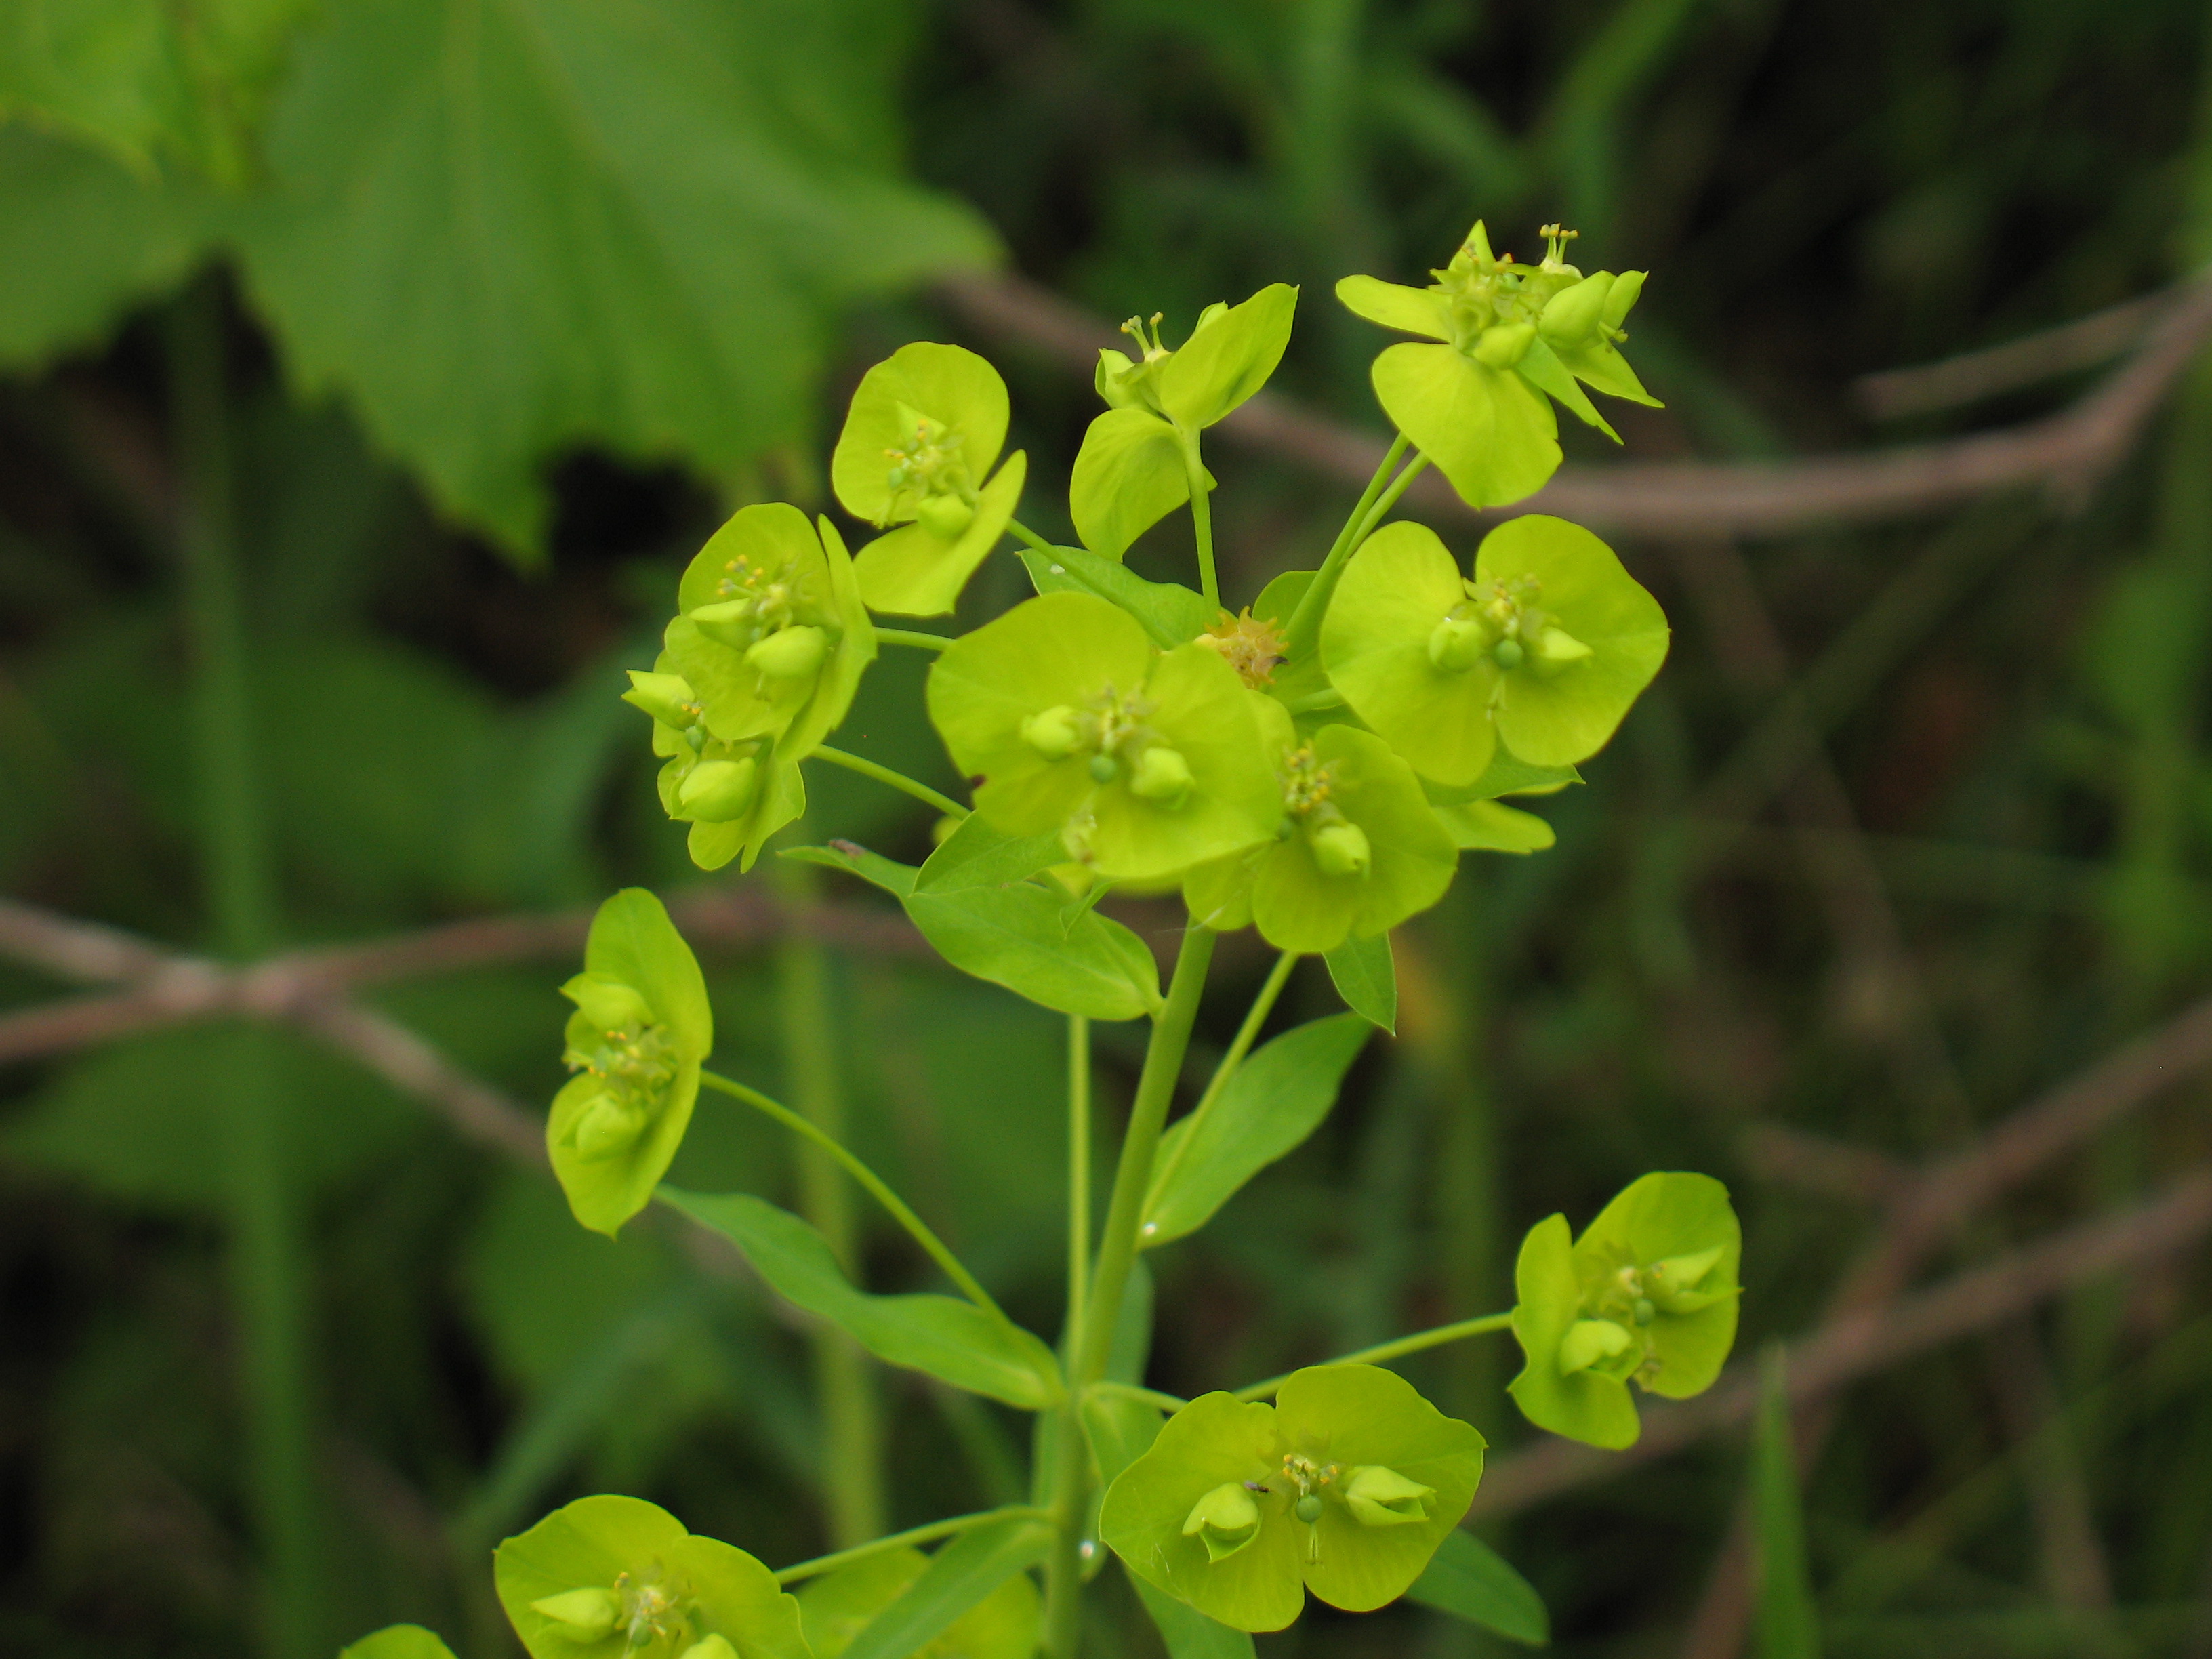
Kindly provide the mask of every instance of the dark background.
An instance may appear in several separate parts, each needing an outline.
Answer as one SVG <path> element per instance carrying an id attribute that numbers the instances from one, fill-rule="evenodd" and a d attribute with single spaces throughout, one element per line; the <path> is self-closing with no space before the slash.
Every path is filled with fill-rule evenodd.
<path id="1" fill-rule="evenodd" d="M 823 457 L 858 373 L 904 339 L 956 339 L 1001 364 L 1033 480 L 1024 516 L 1047 533 L 1094 397 L 1084 375 L 932 287 L 995 262 L 1110 319 L 1302 283 L 1298 332 L 1276 386 L 1358 429 L 1380 430 L 1364 374 L 1380 339 L 1328 295 L 1347 271 L 1419 281 L 1480 216 L 1523 258 L 1564 217 L 1583 267 L 1652 270 L 1627 351 L 1667 409 L 1620 418 L 1628 459 L 1791 460 L 2033 422 L 2088 393 L 2101 367 L 2040 345 L 2039 372 L 1962 405 L 1877 420 L 1855 378 L 2024 337 L 2172 283 L 2212 249 L 2205 13 L 2162 0 L 1504 0 L 1493 5 L 1314 0 L 331 0 L 320 8 L 115 2 L 106 35 L 30 0 L 0 37 L 0 884 L 22 904 L 233 955 L 380 939 L 477 915 L 564 916 L 622 883 L 695 887 L 618 671 L 647 662 L 680 565 L 731 504 L 772 496 L 823 505 Z M 1788 533 L 1612 536 L 1675 623 L 1674 659 L 1580 788 L 1539 804 L 1560 845 L 1528 860 L 1474 854 L 1447 904 L 1401 937 L 1401 1035 L 1372 1048 L 1324 1132 L 1161 1260 L 1155 1385 L 1188 1394 L 1508 1303 L 1514 1242 L 1554 1209 L 1577 1221 L 1647 1168 L 1700 1169 L 1729 1181 L 1747 1221 L 1745 1346 L 1815 1332 L 1923 1165 L 1969 1152 L 2024 1103 L 2172 1019 L 2206 989 L 2212 793 L 2201 662 L 2212 630 L 2212 383 L 2191 367 L 2087 489 L 2024 479 L 1916 514 L 1838 513 Z M 488 1545 L 577 1492 L 632 1491 L 777 1564 L 822 1547 L 805 1349 L 751 1285 L 704 1271 L 667 1229 L 606 1244 L 571 1224 L 552 1186 L 290 1025 L 258 1041 L 220 1021 L 31 1028 L 0 1015 L 0 1647 L 40 1656 L 231 1655 L 248 1647 L 266 1594 L 315 1585 L 307 1654 L 403 1617 L 439 1627 L 469 1659 L 507 1650 L 485 1590 Z M 1811 1559 L 1832 1654 L 2212 1654 L 2212 1321 L 2196 1231 L 2183 1243 L 1977 1314 L 1803 1412 Z M 860 1142 L 1025 1317 L 1057 1319 L 1060 1023 L 890 942 L 835 953 Z M 1510 1346 L 1470 1345 L 1407 1368 L 1496 1445 L 1486 1533 L 1545 1593 L 1563 1653 L 1726 1659 L 1741 1598 L 1726 1540 L 1746 1472 L 1741 1423 L 1569 1489 L 1511 1484 Z M 1926 1239 L 1913 1271 L 1931 1281 L 2130 1214 L 2210 1155 L 2196 1054 L 2169 1041 L 2116 1111 Z M 550 1097 L 575 933 L 562 921 L 501 949 L 438 949 L 360 994 L 516 1100 Z M 895 1376 L 894 1521 L 908 1525 L 1018 1491 L 1023 1425 Z M 1210 448 L 1229 595 L 1317 557 L 1357 488 L 1226 440 Z M 272 1592 L 247 1471 L 251 1397 L 305 1412 L 319 1542 Z M 245 626 L 243 712 L 215 718 L 181 571 L 228 479 Z M 703 929 L 725 1067 L 774 1089 L 781 1063 L 758 913 Z M 1261 1651 L 1470 1654 L 1489 1639 L 1401 1608 L 1364 1620 L 1313 1615 Z M 941 781 L 910 655 L 876 671 L 849 729 L 854 747 Z M 256 1395 L 238 1313 L 294 1273 L 310 1364 L 289 1401 Z M 782 1191 L 785 1147 L 708 1102 L 678 1175 Z M 815 827 L 912 856 L 928 830 L 902 799 L 835 773 L 815 780 Z M 9 912 L 0 992 L 15 1012 L 75 992 Z M 239 1090 L 276 1103 L 282 1192 L 239 1173 Z M 274 909 L 263 927 L 223 908 L 220 848 L 246 845 Z M 1265 959 L 1225 951 L 1204 1041 L 1224 1042 Z M 266 1202 L 289 1218 L 259 1282 L 228 1245 Z M 1114 1659 L 1153 1650 L 1118 1589 L 1093 1635 Z M 1109 1116 L 1133 1075 L 1132 1034 L 1101 1031 Z M 878 1289 L 925 1282 L 902 1243 L 871 1255 Z M 1007 559 L 975 585 L 973 620 L 1023 591 Z M 1165 527 L 1133 560 L 1176 573 L 1188 532 Z M 1278 1023 L 1334 1006 L 1309 969 Z M 1617 459 L 1577 431 L 1570 465 Z"/>

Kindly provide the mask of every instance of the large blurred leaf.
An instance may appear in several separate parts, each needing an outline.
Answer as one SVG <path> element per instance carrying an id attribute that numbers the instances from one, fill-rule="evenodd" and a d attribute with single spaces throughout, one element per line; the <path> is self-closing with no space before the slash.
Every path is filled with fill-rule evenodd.
<path id="1" fill-rule="evenodd" d="M 349 394 L 377 440 L 422 471 L 442 505 L 520 553 L 536 550 L 547 512 L 535 467 L 562 446 L 595 440 L 633 458 L 680 458 L 721 472 L 803 428 L 830 316 L 840 303 L 992 256 L 991 237 L 969 212 L 900 183 L 842 127 L 879 124 L 881 52 L 865 50 L 870 34 L 897 30 L 903 8 L 866 0 L 353 0 L 309 40 L 271 120 L 267 150 L 281 200 L 252 222 L 243 240 L 252 290 L 277 324 L 300 380 Z"/>
<path id="2" fill-rule="evenodd" d="M 183 160 L 225 183 L 240 183 L 250 171 L 249 137 L 294 25 L 309 9 L 309 0 L 11 0 L 0 9 L 0 112 L 25 113 L 82 135 L 143 169 L 157 155 Z"/>
<path id="3" fill-rule="evenodd" d="M 1485 1627 L 1520 1643 L 1540 1647 L 1549 1644 L 1548 1613 L 1540 1595 L 1519 1572 L 1474 1535 L 1462 1530 L 1450 1534 L 1407 1593 L 1408 1599 Z"/>
<path id="4" fill-rule="evenodd" d="M 69 139 L 13 125 L 0 127 L 0 369 L 36 368 L 58 353 L 94 343 L 126 307 L 174 283 L 194 258 L 207 230 L 207 210 L 197 194 L 131 175 L 120 163 Z"/>

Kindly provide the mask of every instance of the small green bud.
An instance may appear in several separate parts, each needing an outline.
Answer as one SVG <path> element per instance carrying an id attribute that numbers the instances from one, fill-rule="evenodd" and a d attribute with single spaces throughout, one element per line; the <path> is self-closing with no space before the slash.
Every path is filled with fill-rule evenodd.
<path id="1" fill-rule="evenodd" d="M 646 1114 L 639 1108 L 607 1093 L 596 1098 L 578 1121 L 574 1137 L 578 1152 L 586 1158 L 599 1158 L 620 1153 L 635 1142 L 646 1127 Z"/>
<path id="2" fill-rule="evenodd" d="M 1547 625 L 1541 629 L 1534 644 L 1533 653 L 1539 667 L 1556 672 L 1588 659 L 1594 654 L 1590 647 L 1557 627 Z"/>
<path id="3" fill-rule="evenodd" d="M 1297 1520 L 1311 1525 L 1319 1520 L 1323 1511 L 1323 1500 L 1316 1494 L 1309 1493 L 1300 1498 L 1293 1507 Z"/>
<path id="4" fill-rule="evenodd" d="M 1538 322 L 1539 331 L 1548 343 L 1573 345 L 1588 338 L 1597 331 L 1614 278 L 1601 271 L 1553 295 L 1546 305 Z"/>
<path id="5" fill-rule="evenodd" d="M 1194 782 L 1188 761 L 1179 750 L 1155 743 L 1143 750 L 1128 787 L 1139 797 L 1170 809 L 1179 808 L 1187 801 Z"/>
<path id="6" fill-rule="evenodd" d="M 1206 1492 L 1191 1510 L 1182 1528 L 1183 1536 L 1199 1535 L 1206 1547 L 1210 1564 L 1217 1563 L 1243 1550 L 1258 1535 L 1261 1515 L 1249 1492 L 1242 1485 L 1232 1482 L 1221 1485 Z"/>
<path id="7" fill-rule="evenodd" d="M 1525 323 L 1496 325 L 1484 330 L 1474 346 L 1473 355 L 1478 362 L 1496 369 L 1512 368 L 1525 356 L 1536 337 L 1534 325 Z"/>
<path id="8" fill-rule="evenodd" d="M 1329 824 L 1310 834 L 1310 842 L 1316 864 L 1325 874 L 1339 877 L 1366 877 L 1371 866 L 1371 850 L 1368 836 L 1359 826 L 1347 822 Z"/>
<path id="9" fill-rule="evenodd" d="M 637 1031 L 652 1023 L 652 1012 L 642 994 L 631 986 L 603 975 L 586 972 L 574 976 L 562 987 L 562 994 L 576 1004 L 588 1023 L 600 1032 Z"/>
<path id="10" fill-rule="evenodd" d="M 1486 630 L 1477 620 L 1447 616 L 1433 628 L 1427 643 L 1427 655 L 1431 665 L 1441 672 L 1459 672 L 1472 667 L 1479 659 L 1486 643 Z"/>
<path id="11" fill-rule="evenodd" d="M 1115 757 L 1109 754 L 1102 753 L 1093 756 L 1088 764 L 1088 770 L 1094 781 L 1102 785 L 1112 783 L 1120 775 L 1120 768 Z"/>
<path id="12" fill-rule="evenodd" d="M 942 541 L 957 541 L 975 517 L 975 507 L 954 495 L 939 495 L 925 498 L 916 508 L 916 520 L 933 535 Z"/>
<path id="13" fill-rule="evenodd" d="M 1608 330 L 1618 330 L 1638 298 L 1647 274 L 1642 271 L 1627 271 L 1618 275 L 1612 284 L 1601 313 L 1601 320 Z"/>
<path id="14" fill-rule="evenodd" d="M 1647 1297 L 1639 1297 L 1633 1301 L 1632 1310 L 1633 1319 L 1639 1327 L 1650 1325 L 1656 1316 L 1656 1305 Z"/>
<path id="15" fill-rule="evenodd" d="M 1561 1340 L 1558 1358 L 1560 1372 L 1571 1375 L 1626 1352 L 1633 1340 L 1627 1330 L 1613 1320 L 1578 1320 L 1571 1326 Z"/>
<path id="16" fill-rule="evenodd" d="M 745 651 L 754 643 L 759 627 L 752 614 L 750 603 L 744 599 L 730 599 L 699 606 L 686 613 L 702 636 L 734 650 Z"/>
<path id="17" fill-rule="evenodd" d="M 818 627 L 799 625 L 784 629 L 751 645 L 745 652 L 747 663 L 758 672 L 775 679 L 803 679 L 817 673 L 829 653 L 829 636 Z"/>
<path id="18" fill-rule="evenodd" d="M 1345 1487 L 1346 1502 L 1354 1518 L 1367 1527 L 1382 1527 L 1420 1522 L 1428 1519 L 1426 1503 L 1436 1496 L 1434 1488 L 1414 1482 L 1388 1467 L 1366 1466 L 1352 1471 Z"/>
<path id="19" fill-rule="evenodd" d="M 1084 737 L 1079 714 L 1070 705 L 1060 704 L 1046 709 L 1024 720 L 1020 732 L 1024 742 L 1049 760 L 1063 759 L 1074 752 L 1083 744 Z"/>
<path id="20" fill-rule="evenodd" d="M 1509 636 L 1499 641 L 1494 650 L 1494 657 L 1499 667 L 1509 671 L 1519 668 L 1524 661 L 1524 648 L 1518 640 Z"/>
<path id="21" fill-rule="evenodd" d="M 726 1638 L 719 1634 L 712 1634 L 683 1650 L 681 1659 L 738 1659 L 738 1652 Z"/>
<path id="22" fill-rule="evenodd" d="M 709 735 L 702 725 L 694 725 L 684 731 L 684 738 L 687 744 L 695 754 L 702 753 Z"/>
<path id="23" fill-rule="evenodd" d="M 623 700 L 645 711 L 658 722 L 680 729 L 696 729 L 699 712 L 692 687 L 680 675 L 629 671 L 632 689 L 623 695 Z"/>
<path id="24" fill-rule="evenodd" d="M 1718 1299 L 1718 1293 L 1699 1291 L 1697 1288 L 1717 1264 L 1723 1252 L 1717 1247 L 1691 1255 L 1657 1261 L 1644 1275 L 1654 1302 L 1660 1310 L 1671 1313 L 1694 1312 Z"/>
<path id="25" fill-rule="evenodd" d="M 731 822 L 743 817 L 751 805 L 757 790 L 758 768 L 755 759 L 748 757 L 734 761 L 705 760 L 694 766 L 677 788 L 677 802 L 686 816 L 696 822 L 712 823 Z"/>
<path id="26" fill-rule="evenodd" d="M 621 1601 L 613 1590 L 601 1588 L 582 1588 L 541 1598 L 530 1603 L 530 1608 L 556 1624 L 562 1635 L 580 1644 L 597 1643 L 611 1632 L 622 1615 Z"/>

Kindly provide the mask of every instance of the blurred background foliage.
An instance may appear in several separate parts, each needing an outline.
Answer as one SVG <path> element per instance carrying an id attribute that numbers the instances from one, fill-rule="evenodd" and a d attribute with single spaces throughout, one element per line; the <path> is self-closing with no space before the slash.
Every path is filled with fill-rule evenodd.
<path id="1" fill-rule="evenodd" d="M 1418 279 L 1480 215 L 1524 254 L 1543 219 L 1577 224 L 1584 267 L 1651 268 L 1636 359 L 1669 409 L 1621 422 L 1631 456 L 1787 457 L 2034 416 L 2080 390 L 2078 369 L 1962 410 L 1872 423 L 1853 377 L 2013 337 L 2158 288 L 2212 252 L 2212 46 L 2202 5 L 2051 0 L 9 0 L 0 33 L 0 883 L 16 898 L 198 950 L 307 946 L 696 881 L 653 801 L 641 723 L 614 695 L 650 654 L 677 570 L 730 504 L 775 495 L 819 505 L 823 450 L 860 370 L 907 338 L 960 338 L 1006 368 L 1042 529 L 1095 399 L 1079 376 L 954 320 L 931 283 L 1002 262 L 1111 318 L 1306 284 L 1283 386 L 1365 428 L 1373 337 L 1326 298 L 1344 272 Z M 2002 495 L 1940 517 L 1747 543 L 1623 544 L 1677 624 L 1674 660 L 1583 788 L 1548 801 L 1557 851 L 1480 865 L 1399 945 L 1407 1015 L 1322 1133 L 1159 1261 L 1154 1383 L 1188 1394 L 1508 1302 L 1513 1241 L 1555 1208 L 1577 1220 L 1649 1167 L 1720 1174 L 1747 1214 L 1747 1340 L 1807 1330 L 1881 1215 L 1893 1171 L 1948 1150 L 2202 991 L 2212 958 L 2205 658 L 2212 640 L 2212 380 L 2197 375 L 2094 499 Z M 28 1655 L 232 1655 L 251 1645 L 264 1595 L 314 1589 L 275 1649 L 305 1655 L 400 1617 L 435 1625 L 473 1659 L 509 1650 L 487 1593 L 488 1544 L 576 1492 L 634 1491 L 777 1563 L 823 1539 L 805 1342 L 750 1285 L 705 1269 L 673 1230 L 584 1235 L 542 1176 L 464 1144 L 417 1104 L 304 1038 L 191 1025 L 9 1067 L 0 1117 L 0 1646 Z M 2212 1304 L 2197 1261 L 2142 1267 L 1856 1387 L 1804 1486 L 1812 1593 L 1831 1654 L 2212 1654 Z M 1027 1005 L 913 959 L 848 949 L 832 963 L 859 1143 L 1024 1316 L 1057 1318 L 1060 1027 Z M 1727 1658 L 1707 1593 L 1750 1468 L 1739 1434 L 1498 1521 L 1494 1538 L 1547 1595 L 1563 1652 Z M 557 1085 L 557 960 L 423 972 L 373 997 L 458 1062 L 526 1101 Z M 311 1543 L 257 1548 L 249 1353 L 233 1235 L 263 1224 L 307 1320 L 297 1390 Z M 891 1518 L 906 1524 L 1018 1493 L 1025 1454 L 1010 1415 L 892 1377 Z M 1977 1221 L 1960 1259 L 2124 1202 L 2212 1152 L 2198 1081 Z M 1224 447 L 1217 518 L 1233 595 L 1324 548 L 1351 490 Z M 225 482 L 243 628 L 229 829 L 210 817 L 207 637 L 187 576 Z M 781 1086 L 770 950 L 709 953 L 725 1067 Z M 912 659 L 890 658 L 863 690 L 851 746 L 942 781 Z M 1315 1614 L 1262 1651 L 1472 1654 L 1483 1638 L 1404 1607 L 1361 1622 Z M 708 1103 L 677 1178 L 781 1190 L 787 1149 Z M 1505 1354 L 1468 1346 L 1408 1368 L 1503 1447 L 1533 1437 L 1504 1407 Z M 813 780 L 816 827 L 911 855 L 929 831 L 899 798 L 834 773 Z M 238 1101 L 272 1102 L 277 1219 L 241 1219 Z M 256 944 L 219 892 L 225 845 L 255 866 L 269 915 Z M 1759 737 L 1791 682 L 1828 746 L 1813 760 Z M 1811 1188 L 1773 1131 L 1810 1131 L 1864 1155 Z M 1112 1659 L 1153 1650 L 1118 1590 L 1092 1636 Z M 1206 1015 L 1218 1044 L 1264 964 L 1243 953 Z M 1133 1072 L 1128 1032 L 1101 1031 L 1109 1109 Z M 896 1239 L 872 1242 L 878 1285 L 922 1282 Z M 1022 592 L 1011 560 L 977 583 L 977 617 Z M 7 966 L 0 990 L 26 1008 L 62 988 Z M 1332 1006 L 1302 974 L 1279 1020 Z M 1171 527 L 1133 556 L 1170 568 Z"/>

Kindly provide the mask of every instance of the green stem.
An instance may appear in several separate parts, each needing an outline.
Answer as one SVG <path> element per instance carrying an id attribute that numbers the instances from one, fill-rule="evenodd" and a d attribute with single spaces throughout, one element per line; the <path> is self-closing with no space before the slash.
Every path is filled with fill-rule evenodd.
<path id="1" fill-rule="evenodd" d="M 877 641 L 934 652 L 942 652 L 955 641 L 950 637 L 921 631 L 891 629 L 878 625 L 872 630 Z"/>
<path id="2" fill-rule="evenodd" d="M 847 1274 L 859 1283 L 859 1236 L 848 1189 L 838 1175 L 844 1124 L 844 1102 L 837 1067 L 827 956 L 817 939 L 802 930 L 787 934 L 777 945 L 779 1012 L 791 1090 L 800 1119 L 818 1133 L 805 1137 L 799 1162 L 801 1214 L 820 1232 Z M 841 1546 L 856 1545 L 883 1533 L 887 1506 L 882 1472 L 884 1431 L 877 1380 L 866 1354 L 848 1334 L 824 1322 L 809 1331 L 824 1436 L 823 1477 L 832 1540 Z M 779 860 L 777 874 L 788 896 L 803 902 L 813 897 L 811 872 L 805 866 Z M 763 1102 L 731 1085 L 730 1091 L 759 1109 Z"/>
<path id="3" fill-rule="evenodd" d="M 890 787 L 956 819 L 966 818 L 969 810 L 935 790 L 877 763 L 822 744 L 816 748 L 810 757 L 821 759 Z"/>
<path id="4" fill-rule="evenodd" d="M 1073 1659 L 1078 1648 L 1082 1578 L 1081 1540 L 1089 1500 L 1088 1453 L 1078 1403 L 1082 1389 L 1101 1378 L 1110 1353 L 1126 1285 L 1137 1254 L 1138 1230 L 1164 1121 L 1182 1068 L 1217 935 L 1193 921 L 1184 935 L 1164 1006 L 1155 1018 L 1115 1175 L 1111 1197 L 1083 1316 L 1072 1345 L 1068 1376 L 1071 1399 L 1055 1410 L 1050 1467 L 1054 1543 L 1048 1562 L 1042 1648 L 1050 1659 Z"/>
<path id="5" fill-rule="evenodd" d="M 1299 958 L 1296 952 L 1284 951 L 1258 992 L 1241 1026 L 1190 1115 L 1191 1128 L 1185 1132 L 1166 1163 L 1154 1171 L 1149 1191 L 1158 1191 L 1165 1186 L 1195 1140 L 1205 1117 L 1212 1110 L 1250 1049 Z"/>
<path id="6" fill-rule="evenodd" d="M 1467 1338 L 1510 1328 L 1512 1316 L 1510 1310 L 1455 1322 L 1362 1349 L 1322 1363 L 1332 1364 L 1377 1364 Z M 1291 1374 L 1287 1373 L 1236 1390 L 1236 1398 L 1245 1401 L 1262 1400 L 1273 1395 Z"/>
<path id="7" fill-rule="evenodd" d="M 1200 455 L 1200 435 L 1196 430 L 1177 428 L 1186 474 L 1196 545 L 1201 592 L 1207 603 L 1218 605 L 1218 591 L 1206 477 Z"/>
<path id="8" fill-rule="evenodd" d="M 1188 1403 L 1186 1400 L 1165 1392 L 1136 1385 L 1100 1381 L 1090 1384 L 1085 1392 L 1091 1396 L 1124 1399 L 1155 1406 L 1171 1413 L 1181 1409 Z"/>
<path id="9" fill-rule="evenodd" d="M 1289 652 L 1300 658 L 1310 655 L 1317 641 L 1321 621 L 1345 562 L 1360 538 L 1372 507 L 1385 489 L 1391 474 L 1411 447 L 1410 441 L 1399 433 L 1350 514 L 1311 583 L 1306 589 L 1285 628 Z"/>
<path id="10" fill-rule="evenodd" d="M 975 1305 L 1000 1321 L 1012 1324 L 995 1302 L 941 1240 L 882 1179 L 847 1148 L 813 1122 L 758 1091 L 714 1073 L 702 1070 L 701 1084 L 742 1101 L 793 1131 L 830 1156 L 884 1207 Z"/>
<path id="11" fill-rule="evenodd" d="M 234 514 L 221 292 L 204 277 L 185 293 L 167 320 L 171 414 L 184 494 L 180 529 L 183 594 L 194 659 L 189 709 L 197 787 L 200 865 L 218 950 L 234 961 L 248 962 L 273 948 L 277 931 L 275 876 L 258 775 Z M 265 1647 L 280 1659 L 301 1659 L 321 1648 L 318 1509 L 312 1474 L 304 1231 L 286 1152 L 287 1105 L 266 1031 L 240 1030 L 235 1069 L 221 1091 L 231 1231 L 228 1270 L 239 1327 L 249 1500 L 268 1598 L 264 1611 Z"/>
<path id="12" fill-rule="evenodd" d="M 776 1571 L 774 1576 L 780 1586 L 820 1575 L 883 1553 L 952 1535 L 994 1521 L 1019 1516 L 1048 1519 L 1048 1511 L 1029 1505 L 1010 1505 L 924 1524 Z"/>
<path id="13" fill-rule="evenodd" d="M 1016 520 L 1009 519 L 1007 529 L 1018 539 L 1034 551 L 1050 553 L 1055 550 L 1054 544 Z"/>
<path id="14" fill-rule="evenodd" d="M 1089 1018 L 1071 1015 L 1068 1019 L 1068 1207 L 1069 1216 L 1067 1310 L 1064 1330 L 1072 1349 L 1074 1333 L 1080 1328 L 1087 1287 L 1091 1233 L 1091 1074 Z"/>

